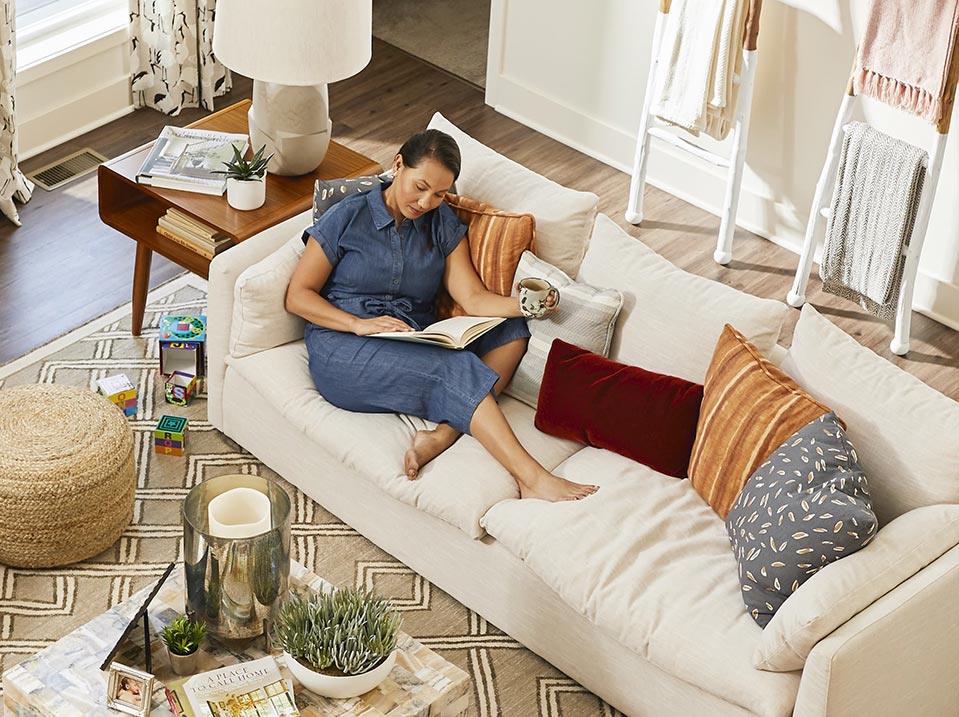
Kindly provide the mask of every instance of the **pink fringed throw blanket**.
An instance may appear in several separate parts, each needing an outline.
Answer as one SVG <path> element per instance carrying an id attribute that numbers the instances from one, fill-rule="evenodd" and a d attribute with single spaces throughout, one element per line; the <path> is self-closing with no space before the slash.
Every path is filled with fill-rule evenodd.
<path id="1" fill-rule="evenodd" d="M 954 50 L 959 19 L 959 0 L 873 0 L 860 44 L 859 59 L 853 79 L 855 94 L 873 97 L 887 104 L 920 116 L 933 123 L 938 123 L 942 116 L 946 78 Z"/>

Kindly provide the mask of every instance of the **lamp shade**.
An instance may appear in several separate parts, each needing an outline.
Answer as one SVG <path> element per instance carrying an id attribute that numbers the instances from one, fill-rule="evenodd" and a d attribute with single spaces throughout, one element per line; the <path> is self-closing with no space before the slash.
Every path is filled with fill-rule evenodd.
<path id="1" fill-rule="evenodd" d="M 217 0 L 214 26 L 213 53 L 225 66 L 242 75 L 265 82 L 297 86 L 316 85 L 341 80 L 360 72 L 371 60 L 372 16 L 372 0 L 225 0 Z"/>

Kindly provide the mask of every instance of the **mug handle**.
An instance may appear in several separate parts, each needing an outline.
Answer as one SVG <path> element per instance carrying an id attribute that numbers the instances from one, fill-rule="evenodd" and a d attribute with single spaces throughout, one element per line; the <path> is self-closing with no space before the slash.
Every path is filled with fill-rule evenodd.
<path id="1" fill-rule="evenodd" d="M 555 286 L 551 286 L 549 290 L 549 294 L 555 295 L 555 303 L 553 307 L 553 311 L 559 308 L 561 300 L 561 294 L 559 290 Z"/>

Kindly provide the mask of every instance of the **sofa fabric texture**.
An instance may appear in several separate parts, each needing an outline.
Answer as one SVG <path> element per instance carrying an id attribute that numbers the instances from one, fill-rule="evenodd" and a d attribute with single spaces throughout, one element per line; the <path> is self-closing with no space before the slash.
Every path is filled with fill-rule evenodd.
<path id="1" fill-rule="evenodd" d="M 864 547 L 876 536 L 877 522 L 871 506 L 867 479 L 862 470 L 856 453 L 834 413 L 830 412 L 812 421 L 788 438 L 751 476 L 733 504 L 726 519 L 727 530 L 738 565 L 743 599 L 751 616 L 764 629 L 783 603 L 811 576 L 830 563 L 850 555 Z"/>
<path id="2" fill-rule="evenodd" d="M 783 302 L 755 297 L 715 281 L 683 271 L 627 233 L 608 217 L 602 214 L 597 217 L 588 252 L 576 280 L 596 286 L 619 288 L 624 296 L 623 310 L 615 328 L 609 357 L 617 361 L 702 384 L 711 361 L 714 348 L 726 323 L 730 323 L 745 335 L 759 351 L 768 356 L 776 345 L 788 308 Z"/>
<path id="3" fill-rule="evenodd" d="M 457 181 L 458 193 L 510 212 L 532 214 L 536 219 L 538 255 L 570 276 L 576 276 L 586 250 L 593 224 L 597 214 L 598 196 L 591 192 L 579 191 L 562 186 L 499 154 L 479 142 L 461 130 L 440 114 L 436 112 L 429 123 L 429 128 L 441 130 L 452 136 L 459 146 L 462 159 L 462 169 Z"/>
<path id="4" fill-rule="evenodd" d="M 704 397 L 697 428 L 697 434 L 689 467 L 689 478 L 693 486 L 719 516 L 725 519 L 731 506 L 750 476 L 787 438 L 814 419 L 829 412 L 829 408 L 817 402 L 759 352 L 739 331 L 727 324 L 717 344 L 704 384 Z"/>
<path id="5" fill-rule="evenodd" d="M 602 356 L 608 355 L 613 332 L 622 304 L 622 295 L 618 290 L 599 288 L 573 280 L 562 271 L 528 251 L 523 253 L 512 282 L 513 288 L 522 278 L 533 277 L 545 279 L 560 291 L 559 309 L 540 318 L 527 321 L 530 337 L 526 352 L 504 392 L 534 408 L 537 404 L 542 378 L 552 341 L 558 338 Z"/>
<path id="6" fill-rule="evenodd" d="M 959 502 L 959 403 L 945 396 L 865 347 L 806 304 L 797 323 L 791 346 L 783 363 L 783 369 L 814 397 L 830 406 L 847 425 L 848 436 L 858 450 L 862 466 L 869 479 L 874 509 L 881 525 L 912 509 L 927 505 Z"/>
<path id="7" fill-rule="evenodd" d="M 673 477 L 684 478 L 692 449 L 703 392 L 701 385 L 616 362 L 555 338 L 546 363 L 535 420 L 536 427 L 547 434 L 610 450 Z"/>
<path id="8" fill-rule="evenodd" d="M 468 227 L 466 237 L 473 266 L 486 288 L 491 292 L 504 296 L 511 295 L 513 278 L 523 252 L 527 250 L 535 251 L 536 222 L 532 214 L 517 214 L 503 211 L 469 198 L 447 193 L 445 201 Z M 466 315 L 466 311 L 453 300 L 445 288 L 441 286 L 436 301 L 436 311 L 437 319 Z"/>

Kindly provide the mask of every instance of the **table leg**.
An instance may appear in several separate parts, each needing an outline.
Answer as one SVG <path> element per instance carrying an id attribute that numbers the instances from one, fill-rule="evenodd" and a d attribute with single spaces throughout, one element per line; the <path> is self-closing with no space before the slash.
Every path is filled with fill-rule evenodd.
<path id="1" fill-rule="evenodd" d="M 152 260 L 152 250 L 143 243 L 138 242 L 137 244 L 133 283 L 131 333 L 135 336 L 139 336 L 141 332 L 146 303 L 147 294 L 149 289 L 150 272 Z"/>

